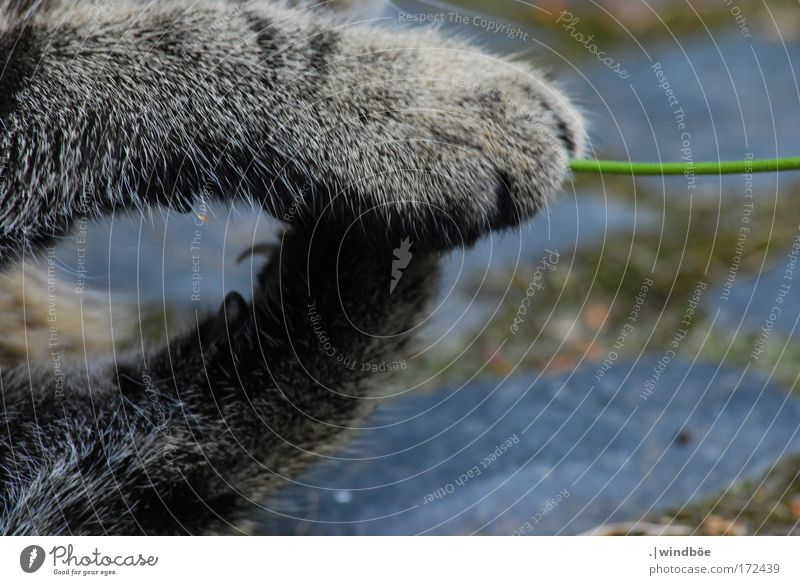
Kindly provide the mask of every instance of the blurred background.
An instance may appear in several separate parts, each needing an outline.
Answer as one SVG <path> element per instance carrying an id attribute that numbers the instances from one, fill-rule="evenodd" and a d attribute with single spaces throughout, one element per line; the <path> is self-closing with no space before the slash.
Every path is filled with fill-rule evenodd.
<path id="1" fill-rule="evenodd" d="M 449 255 L 439 303 L 419 353 L 392 377 L 400 384 L 344 451 L 321 458 L 319 466 L 289 486 L 273 501 L 254 504 L 255 531 L 294 534 L 642 534 L 800 534 L 800 346 L 797 342 L 800 313 L 800 173 L 743 176 L 647 178 L 576 176 L 546 212 L 524 229 L 482 241 L 473 249 Z M 800 155 L 800 98 L 796 63 L 800 63 L 800 7 L 791 0 L 596 1 L 431 1 L 376 3 L 354 8 L 353 19 L 372 18 L 401 29 L 431 23 L 506 56 L 530 61 L 549 71 L 582 108 L 590 123 L 591 157 L 642 160 L 719 160 Z M 91 285 L 125 302 L 138 297 L 146 315 L 156 315 L 153 338 L 180 327 L 193 282 L 190 245 L 197 219 L 163 215 L 147 219 L 120 217 L 90 229 L 88 257 Z M 203 298 L 191 308 L 216 308 L 226 290 L 250 291 L 249 263 L 234 263 L 240 251 L 268 237 L 274 224 L 250 210 L 213 208 L 203 223 Z M 74 271 L 77 253 L 67 241 L 58 252 L 63 271 Z"/>

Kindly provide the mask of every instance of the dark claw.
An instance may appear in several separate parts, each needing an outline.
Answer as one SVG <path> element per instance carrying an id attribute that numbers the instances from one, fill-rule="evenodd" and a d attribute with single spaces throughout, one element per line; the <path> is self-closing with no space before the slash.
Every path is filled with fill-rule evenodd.
<path id="1" fill-rule="evenodd" d="M 238 265 L 244 260 L 254 255 L 259 254 L 269 260 L 275 252 L 276 253 L 280 247 L 278 243 L 260 243 L 253 246 L 253 247 L 245 250 L 238 256 L 236 261 Z"/>
<path id="2" fill-rule="evenodd" d="M 238 292 L 232 291 L 226 296 L 221 308 L 220 313 L 228 327 L 237 326 L 245 319 L 247 314 L 248 304 L 242 296 Z"/>

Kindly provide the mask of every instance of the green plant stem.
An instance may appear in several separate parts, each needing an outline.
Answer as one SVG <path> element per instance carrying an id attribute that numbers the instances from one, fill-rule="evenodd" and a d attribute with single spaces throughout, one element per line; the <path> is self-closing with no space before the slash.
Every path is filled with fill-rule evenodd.
<path id="1" fill-rule="evenodd" d="M 744 174 L 762 172 L 773 172 L 795 170 L 800 170 L 800 157 L 791 157 L 787 158 L 732 161 L 700 162 L 646 162 L 595 160 L 583 160 L 573 159 L 568 163 L 571 171 L 579 173 L 623 174 L 632 175 L 683 175 L 687 173 L 697 175 Z"/>

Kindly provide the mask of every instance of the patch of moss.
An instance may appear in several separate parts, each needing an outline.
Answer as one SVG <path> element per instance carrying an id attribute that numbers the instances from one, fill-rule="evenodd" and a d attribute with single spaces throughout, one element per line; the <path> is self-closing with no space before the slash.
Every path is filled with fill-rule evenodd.
<path id="1" fill-rule="evenodd" d="M 755 535 L 781 535 L 800 534 L 800 457 L 790 457 L 776 463 L 773 468 L 756 480 L 736 483 L 720 493 L 715 495 L 667 512 L 660 522 L 684 524 L 694 528 L 697 534 L 714 534 L 714 527 L 726 523 L 740 533 Z"/>

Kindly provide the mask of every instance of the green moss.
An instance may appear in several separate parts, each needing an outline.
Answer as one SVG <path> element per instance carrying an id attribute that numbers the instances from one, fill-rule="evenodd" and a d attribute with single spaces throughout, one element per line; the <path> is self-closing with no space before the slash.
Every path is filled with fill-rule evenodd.
<path id="1" fill-rule="evenodd" d="M 719 518 L 738 526 L 743 533 L 755 535 L 766 534 L 780 535 L 797 534 L 800 515 L 800 457 L 790 457 L 776 463 L 773 468 L 756 480 L 736 483 L 720 493 L 715 495 L 667 512 L 662 520 L 687 525 L 696 529 L 699 534 L 709 533 L 709 518 Z"/>

